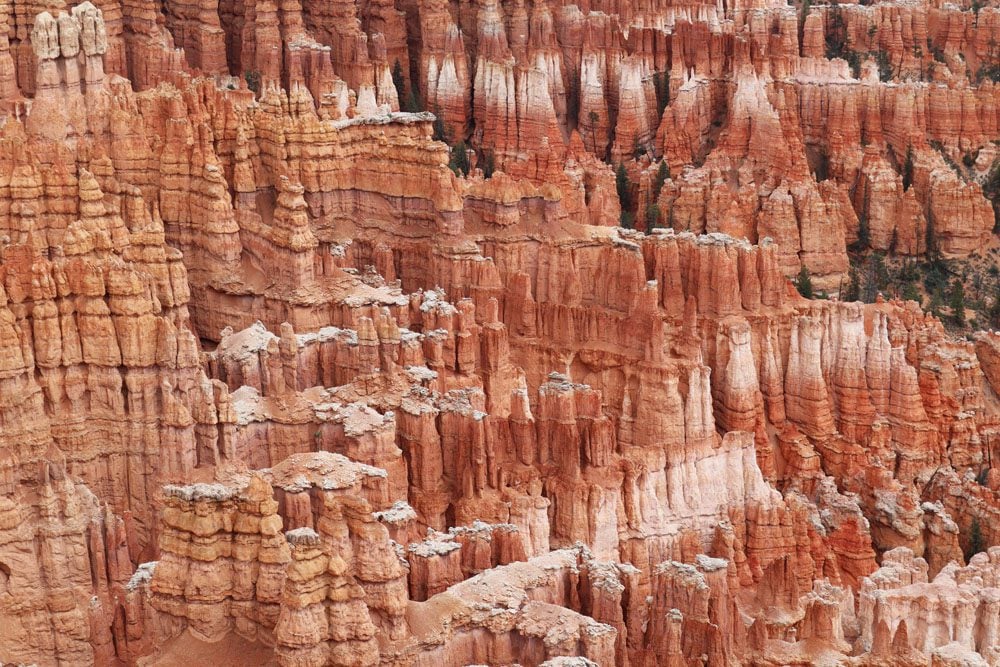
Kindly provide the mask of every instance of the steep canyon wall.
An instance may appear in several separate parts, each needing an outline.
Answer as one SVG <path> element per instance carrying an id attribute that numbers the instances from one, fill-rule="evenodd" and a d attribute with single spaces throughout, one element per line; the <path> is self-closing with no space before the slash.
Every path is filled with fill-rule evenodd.
<path id="1" fill-rule="evenodd" d="M 848 247 L 865 235 L 871 248 L 905 256 L 970 257 L 994 241 L 989 175 L 997 158 L 1000 13 L 995 7 L 890 3 L 796 8 L 779 4 L 438 2 L 264 2 L 24 4 L 18 0 L 0 11 L 9 28 L 0 44 L 0 661 L 44 665 L 178 664 L 379 665 L 597 665 L 1000 664 L 1000 334 L 957 337 L 912 301 L 805 300 L 788 279 L 806 266 L 818 287 L 836 292 L 849 277 Z"/>

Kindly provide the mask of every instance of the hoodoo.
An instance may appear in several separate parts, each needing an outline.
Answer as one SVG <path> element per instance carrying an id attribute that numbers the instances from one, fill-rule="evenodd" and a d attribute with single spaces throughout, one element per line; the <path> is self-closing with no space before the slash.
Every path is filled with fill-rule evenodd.
<path id="1" fill-rule="evenodd" d="M 14 3 L 0 10 L 0 286 L 0 663 L 51 666 L 169 665 L 651 667 L 655 665 L 1000 665 L 1000 333 L 1000 8 L 988 2 L 748 3 L 413 0 L 159 0 Z"/>

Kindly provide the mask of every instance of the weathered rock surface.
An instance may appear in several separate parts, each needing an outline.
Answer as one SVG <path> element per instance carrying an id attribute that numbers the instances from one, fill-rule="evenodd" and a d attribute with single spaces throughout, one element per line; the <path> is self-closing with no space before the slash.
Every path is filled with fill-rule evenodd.
<path id="1" fill-rule="evenodd" d="M 947 664 L 958 655 L 968 664 L 992 664 L 998 660 L 996 640 L 1000 594 L 998 571 L 1000 567 L 1000 549 L 994 548 L 974 556 L 965 568 L 952 563 L 929 581 L 926 562 L 916 557 L 905 547 L 885 553 L 882 567 L 863 583 L 859 599 L 859 620 L 862 631 L 859 641 L 864 649 L 883 659 L 891 655 L 885 651 L 891 646 L 892 653 L 915 654 L 925 663 L 929 656 L 934 664 Z"/>
<path id="2" fill-rule="evenodd" d="M 1000 659 L 1000 471 L 1000 341 L 992 331 L 959 340 L 913 302 L 802 300 L 787 279 L 806 265 L 820 288 L 837 290 L 848 269 L 846 247 L 865 235 L 872 249 L 906 255 L 968 256 L 990 242 L 994 213 L 983 193 L 1000 127 L 995 69 L 1000 11 L 911 3 L 813 7 L 798 20 L 795 8 L 770 4 L 585 6 L 511 2 L 146 2 L 0 5 L 8 29 L 0 40 L 0 630 L 0 662 L 51 665 L 259 662 L 283 665 L 571 665 L 996 664 Z"/>

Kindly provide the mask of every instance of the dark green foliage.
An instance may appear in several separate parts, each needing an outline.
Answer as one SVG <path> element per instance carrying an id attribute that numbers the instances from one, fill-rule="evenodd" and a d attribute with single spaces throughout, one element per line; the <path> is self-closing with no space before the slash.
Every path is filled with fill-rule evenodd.
<path id="1" fill-rule="evenodd" d="M 968 547 L 966 551 L 965 556 L 967 562 L 972 556 L 985 550 L 986 546 L 982 534 L 980 523 L 978 517 L 973 517 L 970 526 L 968 541 Z"/>
<path id="2" fill-rule="evenodd" d="M 942 298 L 940 292 L 934 292 L 931 296 L 927 310 L 930 314 L 939 319 L 941 318 L 941 314 Z"/>
<path id="3" fill-rule="evenodd" d="M 600 119 L 600 117 L 598 113 L 594 111 L 590 111 L 587 116 L 591 129 L 591 139 L 594 143 L 596 148 L 597 140 L 597 124 Z"/>
<path id="4" fill-rule="evenodd" d="M 1000 273 L 994 274 L 974 258 L 968 261 L 946 259 L 938 255 L 921 259 L 914 258 L 888 261 L 888 293 L 909 300 L 921 301 L 921 294 L 925 294 L 928 300 L 924 308 L 951 328 L 963 330 L 1000 325 L 1000 298 L 995 298 L 1000 292 Z"/>
<path id="5" fill-rule="evenodd" d="M 646 148 L 640 141 L 638 137 L 634 140 L 633 151 L 633 159 L 638 160 L 646 154 Z"/>
<path id="6" fill-rule="evenodd" d="M 471 166 L 469 161 L 467 145 L 464 140 L 451 147 L 451 154 L 449 162 L 449 168 L 458 176 L 468 176 Z"/>
<path id="7" fill-rule="evenodd" d="M 975 317 L 967 323 L 967 327 L 973 329 L 989 327 L 995 329 L 1000 329 L 1000 269 L 997 268 L 995 256 L 988 256 L 988 266 L 975 261 L 975 255 L 973 261 L 968 263 L 959 261 L 946 262 L 941 259 L 941 264 L 947 264 L 951 275 L 961 278 L 964 282 L 964 299 L 966 308 L 975 311 Z M 951 289 L 952 285 L 949 283 L 946 289 Z M 949 290 L 948 297 L 953 296 Z"/>
<path id="8" fill-rule="evenodd" d="M 943 294 L 949 283 L 950 277 L 947 266 L 944 262 L 938 259 L 933 259 L 924 263 L 922 267 L 924 290 L 933 296 L 937 296 L 939 301 L 943 302 Z"/>
<path id="9" fill-rule="evenodd" d="M 854 252 L 863 252 L 869 249 L 870 245 L 870 229 L 866 215 L 862 214 L 859 218 L 858 238 L 852 245 L 850 249 Z"/>
<path id="10" fill-rule="evenodd" d="M 921 276 L 921 270 L 916 259 L 911 258 L 904 261 L 899 270 L 897 278 L 903 282 L 916 282 Z"/>
<path id="11" fill-rule="evenodd" d="M 567 123 L 567 129 L 576 127 L 578 123 L 579 107 L 580 100 L 579 91 L 579 72 L 575 77 L 571 71 L 567 79 L 566 93 Z"/>
<path id="12" fill-rule="evenodd" d="M 670 174 L 669 168 L 665 159 L 660 162 L 653 180 L 652 187 L 650 194 L 650 202 L 647 206 L 646 212 L 647 230 L 663 226 L 663 214 L 658 202 L 663 187 Z M 670 208 L 671 216 L 667 221 L 666 226 L 673 227 L 672 210 Z"/>
<path id="13" fill-rule="evenodd" d="M 414 87 L 411 87 L 403 103 L 403 110 L 408 112 L 415 113 L 421 111 L 423 106 L 422 100 L 420 98 Z"/>
<path id="14" fill-rule="evenodd" d="M 828 13 L 828 19 L 825 29 L 825 54 L 828 59 L 841 58 L 848 63 L 854 78 L 860 78 L 862 61 L 869 54 L 851 48 L 848 44 L 848 34 L 847 25 L 842 10 L 835 3 Z M 879 70 L 880 80 L 885 81 L 892 79 L 892 70 L 887 52 L 880 50 L 875 53 L 875 57 Z M 873 43 L 877 35 L 878 29 L 873 23 L 868 30 L 868 43 Z M 917 56 L 922 57 L 922 49 L 918 46 L 913 50 L 921 54 Z"/>
<path id="15" fill-rule="evenodd" d="M 932 43 L 930 38 L 928 38 L 928 47 L 935 61 L 940 63 L 944 63 L 946 62 L 944 54 L 943 49 L 937 46 Z"/>
<path id="16" fill-rule="evenodd" d="M 897 296 L 905 300 L 912 300 L 922 305 L 922 298 L 918 286 L 918 282 L 920 278 L 920 269 L 915 259 L 908 259 L 903 262 L 895 276 L 895 281 L 898 285 Z"/>
<path id="17" fill-rule="evenodd" d="M 992 166 L 982 187 L 984 196 L 991 201 L 993 207 L 995 220 L 994 229 L 994 233 L 1000 233 L 1000 158 Z"/>
<path id="18" fill-rule="evenodd" d="M 436 115 L 432 125 L 433 131 L 432 136 L 434 140 L 447 142 L 449 138 L 449 133 L 441 115 Z"/>
<path id="19" fill-rule="evenodd" d="M 662 215 L 660 208 L 656 203 L 649 203 L 646 208 L 646 220 L 647 230 L 651 230 L 660 226 Z"/>
<path id="20" fill-rule="evenodd" d="M 433 139 L 437 141 L 442 141 L 449 144 L 451 140 L 451 134 L 445 123 L 439 108 L 435 104 L 434 113 L 435 117 L 432 126 L 433 133 L 432 134 Z"/>
<path id="21" fill-rule="evenodd" d="M 627 212 L 631 212 L 633 205 L 630 179 L 623 163 L 619 163 L 615 173 L 615 179 L 616 191 L 619 198 L 621 208 L 623 216 Z"/>
<path id="22" fill-rule="evenodd" d="M 880 293 L 921 303 L 919 282 L 926 268 L 914 259 L 899 260 L 885 257 L 881 252 L 873 252 L 867 255 L 852 254 L 850 270 L 848 272 L 846 285 L 841 285 L 841 301 L 861 301 L 873 304 Z M 947 274 L 942 274 L 944 287 L 939 289 L 939 301 L 943 301 L 943 291 L 949 287 Z"/>
<path id="23" fill-rule="evenodd" d="M 915 282 L 904 282 L 900 289 L 899 296 L 904 300 L 910 300 L 919 303 L 921 302 L 921 298 Z"/>
<path id="24" fill-rule="evenodd" d="M 949 305 L 952 311 L 952 317 L 956 325 L 960 327 L 964 327 L 966 323 L 965 314 L 965 294 L 963 282 L 959 279 L 956 279 L 951 289 L 949 300 Z"/>
<path id="25" fill-rule="evenodd" d="M 669 166 L 664 158 L 660 163 L 656 174 L 654 180 L 652 192 L 652 200 L 654 201 L 658 200 L 659 196 L 666 181 L 670 176 Z"/>
<path id="26" fill-rule="evenodd" d="M 489 150 L 484 150 L 482 160 L 481 158 L 480 165 L 485 179 L 491 178 L 495 171 L 495 161 L 493 153 Z"/>
<path id="27" fill-rule="evenodd" d="M 828 13 L 828 19 L 824 34 L 825 36 L 825 48 L 827 59 L 842 58 L 846 59 L 846 54 L 850 50 L 847 44 L 847 26 L 842 11 L 838 5 L 834 5 Z"/>
<path id="28" fill-rule="evenodd" d="M 943 50 L 940 46 L 935 45 L 931 37 L 927 37 L 926 42 L 927 48 L 936 63 L 944 63 L 946 62 Z M 933 73 L 933 67 L 934 63 L 933 62 L 929 68 L 929 73 Z"/>
<path id="29" fill-rule="evenodd" d="M 861 56 L 857 51 L 849 50 L 845 52 L 843 57 L 848 63 L 852 73 L 852 76 L 856 79 L 860 78 L 861 70 Z"/>
<path id="30" fill-rule="evenodd" d="M 620 226 L 626 229 L 633 229 L 634 227 L 635 218 L 634 214 L 630 212 L 622 211 L 620 218 Z"/>
<path id="31" fill-rule="evenodd" d="M 881 253 L 875 252 L 868 256 L 864 261 L 859 282 L 859 296 L 861 301 L 868 303 L 873 303 L 879 293 L 887 291 L 890 283 L 890 275 L 885 262 L 885 258 Z"/>
<path id="32" fill-rule="evenodd" d="M 261 76 L 259 71 L 249 70 L 244 73 L 244 78 L 247 83 L 247 87 L 257 95 L 259 95 L 261 90 Z"/>
<path id="33" fill-rule="evenodd" d="M 971 152 L 967 153 L 963 155 L 962 160 L 963 164 L 969 169 L 973 168 L 976 162 L 978 155 L 978 149 L 975 153 Z"/>
<path id="34" fill-rule="evenodd" d="M 974 271 L 970 273 L 963 273 L 959 275 L 971 276 L 971 283 L 967 286 L 972 288 L 966 293 L 967 301 L 969 307 L 976 308 L 981 302 L 982 293 L 984 285 L 984 276 L 978 271 Z M 971 257 L 976 258 L 977 254 L 976 252 Z"/>
<path id="35" fill-rule="evenodd" d="M 814 299 L 814 294 L 809 269 L 803 264 L 795 281 L 796 288 L 802 296 L 808 299 Z"/>
<path id="36" fill-rule="evenodd" d="M 818 183 L 826 180 L 829 178 L 829 157 L 826 149 L 821 148 L 817 154 L 815 173 L 815 178 Z"/>
<path id="37" fill-rule="evenodd" d="M 893 67 L 890 61 L 888 52 L 881 49 L 875 53 L 875 57 L 878 68 L 880 81 L 885 82 L 891 81 L 893 77 Z"/>
<path id="38" fill-rule="evenodd" d="M 905 192 L 912 185 L 914 166 L 914 158 L 912 144 L 907 149 L 906 157 L 902 169 L 902 183 Z"/>
<path id="39" fill-rule="evenodd" d="M 658 117 L 662 117 L 664 111 L 670 100 L 669 79 L 669 72 L 656 72 L 654 75 L 654 85 L 657 101 Z"/>
<path id="40" fill-rule="evenodd" d="M 406 94 L 405 99 L 401 100 L 401 109 L 406 112 L 415 113 L 424 110 L 424 104 L 417 89 L 416 83 L 412 81 Z M 397 88 L 397 92 L 401 94 L 401 89 Z M 402 80 L 402 73 L 400 70 L 399 75 Z M 435 113 L 436 116 L 440 114 Z M 395 82 L 395 74 L 394 79 Z"/>
<path id="41" fill-rule="evenodd" d="M 854 265 L 850 265 L 848 284 L 846 288 L 840 299 L 847 302 L 852 302 L 860 300 L 861 294 L 861 283 L 859 273 Z"/>
<path id="42" fill-rule="evenodd" d="M 966 176 L 961 167 L 954 160 L 940 141 L 931 140 L 928 143 L 931 147 L 938 151 L 942 158 L 957 176 L 964 179 Z"/>
<path id="43" fill-rule="evenodd" d="M 810 12 L 811 6 L 811 0 L 803 0 L 799 16 L 798 27 L 798 36 L 800 46 L 803 42 L 804 28 L 805 21 Z"/>
<path id="44" fill-rule="evenodd" d="M 938 258 L 938 247 L 933 217 L 929 215 L 927 222 L 927 226 L 925 232 L 925 253 L 929 262 L 935 265 L 939 265 Z"/>
<path id="45" fill-rule="evenodd" d="M 401 100 L 404 98 L 405 88 L 405 79 L 402 67 L 398 59 L 395 61 L 391 71 L 392 80 L 398 96 Z"/>

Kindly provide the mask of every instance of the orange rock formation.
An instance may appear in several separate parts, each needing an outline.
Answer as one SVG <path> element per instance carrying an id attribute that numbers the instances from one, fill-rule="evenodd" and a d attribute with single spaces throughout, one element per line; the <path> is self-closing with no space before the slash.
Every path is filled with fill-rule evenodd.
<path id="1" fill-rule="evenodd" d="M 569 665 L 998 664 L 1000 654 L 1000 334 L 955 338 L 913 302 L 850 303 L 800 298 L 787 278 L 806 266 L 821 289 L 837 290 L 848 270 L 846 247 L 865 234 L 874 250 L 965 257 L 990 241 L 995 215 L 981 183 L 997 158 L 1000 10 L 923 3 L 819 6 L 804 11 L 780 4 L 613 3 L 604 7 L 514 2 L 132 2 L 3 4 L 8 31 L 0 41 L 0 606 L 0 662 L 51 665 L 254 663 L 286 665 Z"/>

